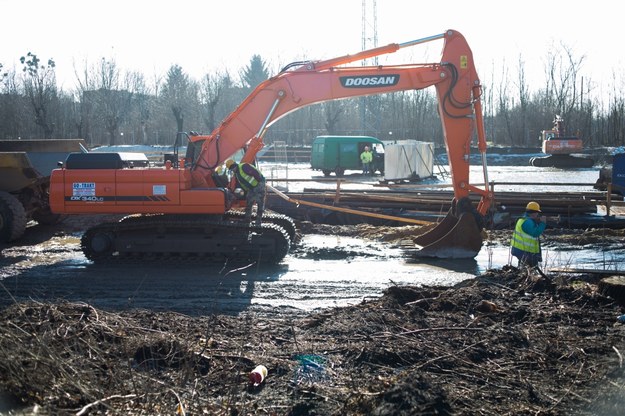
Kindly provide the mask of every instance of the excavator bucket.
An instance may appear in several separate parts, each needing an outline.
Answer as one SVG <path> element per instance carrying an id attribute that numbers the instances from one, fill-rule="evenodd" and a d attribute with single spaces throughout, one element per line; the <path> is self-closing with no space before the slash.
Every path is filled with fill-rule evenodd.
<path id="1" fill-rule="evenodd" d="M 473 212 L 464 212 L 457 216 L 450 210 L 444 219 L 440 222 L 436 224 L 422 228 L 424 232 L 413 239 L 417 249 L 413 254 L 416 257 L 459 258 L 473 258 L 478 254 L 482 247 L 483 240 L 481 231 L 478 225 L 476 217 Z"/>

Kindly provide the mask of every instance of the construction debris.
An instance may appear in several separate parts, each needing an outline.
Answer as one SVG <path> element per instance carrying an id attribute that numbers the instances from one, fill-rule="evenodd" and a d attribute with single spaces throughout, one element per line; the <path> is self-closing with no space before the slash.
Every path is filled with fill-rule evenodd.
<path id="1" fill-rule="evenodd" d="M 525 414 L 576 415 L 617 414 L 624 406 L 625 371 L 622 360 L 625 326 L 617 320 L 624 310 L 597 290 L 597 280 L 550 275 L 545 279 L 508 266 L 451 287 L 390 287 L 381 298 L 350 307 L 329 309 L 300 318 L 277 314 L 273 317 L 212 315 L 192 317 L 176 313 L 135 310 L 116 313 L 97 309 L 85 303 L 19 303 L 0 311 L 0 390 L 11 396 L 15 410 L 35 409 L 42 414 L 177 414 L 248 415 L 266 414 L 383 415 L 433 414 L 446 415 L 502 415 Z M 264 384 L 250 388 L 248 375 L 260 361 L 269 369 Z"/>

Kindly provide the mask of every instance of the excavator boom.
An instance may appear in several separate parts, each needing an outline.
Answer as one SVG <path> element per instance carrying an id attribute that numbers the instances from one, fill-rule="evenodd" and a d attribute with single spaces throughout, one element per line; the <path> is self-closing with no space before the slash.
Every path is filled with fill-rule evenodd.
<path id="1" fill-rule="evenodd" d="M 400 44 L 393 44 L 329 60 L 300 62 L 289 65 L 278 74 L 257 86 L 250 95 L 209 135 L 187 134 L 187 154 L 180 165 L 177 160 L 163 168 L 128 168 L 117 154 L 95 156 L 88 153 L 69 156 L 64 168 L 53 171 L 51 189 L 51 207 L 55 213 L 118 213 L 152 215 L 149 221 L 127 221 L 125 225 L 102 227 L 83 243 L 93 259 L 104 257 L 111 253 L 147 253 L 171 248 L 157 244 L 155 234 L 169 228 L 178 236 L 175 242 L 189 252 L 201 251 L 200 244 L 184 242 L 184 236 L 187 231 L 214 229 L 217 234 L 227 234 L 228 221 L 236 222 L 229 208 L 242 204 L 233 197 L 231 186 L 220 184 L 215 175 L 219 167 L 241 149 L 246 151 L 241 161 L 252 162 L 263 145 L 263 138 L 268 128 L 279 119 L 300 108 L 325 101 L 435 87 L 454 189 L 454 203 L 447 219 L 425 235 L 415 238 L 415 243 L 425 255 L 447 257 L 474 257 L 481 248 L 480 218 L 488 212 L 493 196 L 489 188 L 485 160 L 486 145 L 481 104 L 481 86 L 474 64 L 472 53 L 464 37 L 457 31 L 449 30 L 441 34 Z M 441 61 L 433 63 L 365 66 L 348 64 L 435 40 L 444 40 Z M 469 180 L 469 159 L 471 143 L 475 136 L 482 156 L 485 188 L 474 187 Z M 291 240 L 295 227 L 283 218 L 270 221 L 272 230 L 246 229 L 237 223 L 232 229 L 265 233 L 269 242 L 278 234 L 284 234 Z M 270 256 L 284 257 L 284 242 L 280 241 L 265 250 Z M 211 220 L 194 218 L 188 229 L 183 223 L 197 215 L 211 215 Z M 477 207 L 473 207 L 470 197 L 474 194 L 480 198 Z M 164 215 L 161 228 L 155 215 Z M 147 235 L 141 241 L 134 239 L 135 234 Z M 231 247 L 236 251 L 237 239 L 231 239 Z M 209 249 L 217 250 L 219 245 L 216 241 Z M 157 238 L 165 238 L 167 233 L 163 232 Z"/>
<path id="2" fill-rule="evenodd" d="M 475 133 L 479 152 L 486 153 L 486 143 L 481 104 L 481 85 L 474 65 L 472 53 L 464 37 L 456 31 L 450 30 L 443 34 L 400 44 L 394 44 L 324 61 L 298 63 L 288 67 L 279 74 L 261 83 L 210 135 L 193 137 L 191 141 L 203 141 L 203 146 L 194 169 L 204 176 L 210 176 L 211 172 L 239 149 L 248 149 L 242 161 L 251 162 L 263 145 L 262 138 L 270 125 L 292 111 L 309 105 L 327 101 L 408 90 L 417 90 L 435 86 L 437 93 L 447 152 L 452 173 L 454 191 L 456 198 L 467 197 L 472 192 L 482 196 L 478 210 L 483 216 L 488 211 L 492 198 L 486 177 L 484 189 L 477 189 L 469 183 L 469 159 L 471 142 Z M 403 48 L 439 39 L 444 39 L 442 58 L 438 63 L 363 67 L 345 65 L 355 61 L 395 52 Z"/>

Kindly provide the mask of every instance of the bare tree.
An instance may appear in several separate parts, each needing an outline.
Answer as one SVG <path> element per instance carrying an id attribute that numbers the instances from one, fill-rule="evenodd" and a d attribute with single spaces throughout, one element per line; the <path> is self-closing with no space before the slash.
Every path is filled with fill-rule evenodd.
<path id="1" fill-rule="evenodd" d="M 30 104 L 26 98 L 22 95 L 22 83 L 15 70 L 11 70 L 4 73 L 2 82 L 0 86 L 0 138 L 5 138 L 10 139 L 14 138 L 27 137 L 33 123 L 32 119 L 28 116 Z"/>
<path id="2" fill-rule="evenodd" d="M 214 75 L 206 74 L 202 79 L 199 92 L 202 117 L 205 125 L 210 133 L 216 128 L 217 122 L 217 113 L 218 105 L 224 100 L 224 95 L 232 85 L 232 81 L 227 71 L 220 74 L 218 73 Z"/>
<path id="3" fill-rule="evenodd" d="M 0 84 L 4 83 L 4 79 L 8 77 L 8 72 L 5 70 L 3 70 L 3 65 L 4 64 L 0 63 Z"/>
<path id="4" fill-rule="evenodd" d="M 577 88 L 577 82 L 580 70 L 585 59 L 584 55 L 578 58 L 576 58 L 571 48 L 562 43 L 558 49 L 548 51 L 545 71 L 547 75 L 548 88 L 547 93 L 553 96 L 554 100 L 554 111 L 557 111 L 567 119 L 570 112 L 578 105 L 579 93 Z"/>
<path id="5" fill-rule="evenodd" d="M 77 131 L 77 137 L 84 139 L 87 143 L 91 143 L 91 121 L 95 103 L 95 95 L 91 93 L 95 88 L 95 76 L 96 72 L 95 68 L 90 67 L 86 61 L 80 70 L 74 64 L 74 72 L 76 79 L 76 88 L 75 92 L 73 113 L 74 117 L 74 125 Z"/>
<path id="6" fill-rule="evenodd" d="M 133 120 L 138 121 L 139 125 L 141 140 L 141 144 L 148 144 L 148 138 L 147 127 L 152 115 L 152 105 L 153 101 L 150 96 L 150 92 L 144 77 L 140 72 L 129 72 L 126 76 L 127 86 L 133 97 L 132 110 Z"/>
<path id="7" fill-rule="evenodd" d="M 129 81 L 128 76 L 122 74 L 118 68 L 115 61 L 102 58 L 96 74 L 95 82 L 97 102 L 97 113 L 101 118 L 109 138 L 108 144 L 112 146 L 117 144 L 120 126 L 122 122 L 127 116 L 131 105 L 132 93 L 129 89 Z"/>
<path id="8" fill-rule="evenodd" d="M 24 90 L 31 103 L 35 117 L 35 123 L 42 128 L 46 139 L 50 139 L 54 131 L 55 124 L 51 120 L 53 108 L 58 107 L 58 100 L 55 69 L 56 64 L 53 59 L 48 59 L 47 64 L 42 64 L 40 58 L 35 54 L 28 52 L 27 55 L 20 58 L 20 62 L 23 66 L 24 77 L 23 80 Z"/>
<path id="9" fill-rule="evenodd" d="M 211 130 L 244 100 L 250 89 L 270 76 L 264 61 L 256 54 L 242 70 L 233 70 L 242 77 L 234 82 L 226 71 L 211 73 L 197 82 L 188 76 L 177 66 L 171 67 L 168 73 L 149 79 L 148 88 L 142 74 L 121 72 L 114 62 L 103 60 L 76 70 L 76 86 L 71 100 L 57 87 L 54 60 L 45 62 L 32 53 L 23 57 L 22 66 L 17 65 L 17 71 L 0 64 L 0 138 L 25 138 L 66 134 L 84 138 L 90 144 L 120 142 L 121 132 L 127 137 L 139 137 L 138 142 L 148 144 L 148 136 L 156 143 L 170 142 L 174 127 L 181 131 L 185 125 Z M 556 45 L 544 61 L 544 78 L 538 88 L 531 88 L 526 75 L 526 64 L 521 58 L 492 77 L 493 81 L 484 83 L 483 107 L 488 136 L 496 144 L 540 146 L 535 140 L 540 129 L 550 128 L 555 113 L 565 117 L 568 133 L 580 134 L 585 143 L 608 146 L 622 145 L 625 140 L 625 108 L 620 94 L 624 82 L 601 86 L 581 72 L 585 59 L 576 55 L 568 46 Z M 265 139 L 307 144 L 317 135 L 325 132 L 336 134 L 359 134 L 363 131 L 357 99 L 328 102 L 293 112 L 272 125 Z M 442 142 L 442 134 L 436 110 L 437 102 L 430 90 L 398 92 L 379 96 L 380 113 L 384 115 L 375 130 L 382 135 L 404 138 Z M 595 93 L 607 92 L 604 100 Z M 176 121 L 175 127 L 172 121 L 172 112 Z"/>
<path id="10" fill-rule="evenodd" d="M 333 135 L 337 134 L 337 127 L 341 116 L 344 112 L 344 102 L 341 100 L 334 100 L 323 103 L 323 108 L 325 115 L 325 128 L 329 135 Z"/>
<path id="11" fill-rule="evenodd" d="M 526 147 L 529 143 L 529 129 L 527 124 L 529 116 L 528 111 L 529 113 L 530 98 L 529 89 L 525 75 L 525 63 L 520 55 L 518 61 L 517 85 L 519 102 L 520 118 L 519 122 L 520 132 L 522 135 L 522 142 Z"/>
<path id="12" fill-rule="evenodd" d="M 614 74 L 613 76 L 614 88 L 610 89 L 615 92 L 610 92 L 608 111 L 602 123 L 604 127 L 603 136 L 605 138 L 609 138 L 609 140 L 604 139 L 603 145 L 625 146 L 625 98 L 623 98 L 621 91 L 625 85 L 625 81 L 621 78 L 619 81 Z"/>
<path id="13" fill-rule="evenodd" d="M 512 112 L 511 110 L 513 106 L 511 102 L 510 94 L 508 88 L 510 84 L 508 70 L 503 66 L 502 73 L 497 91 L 498 95 L 497 102 L 497 118 L 503 121 L 503 126 L 498 129 L 498 130 L 503 132 L 504 139 L 504 143 L 515 145 L 518 144 L 513 133 L 512 124 Z"/>

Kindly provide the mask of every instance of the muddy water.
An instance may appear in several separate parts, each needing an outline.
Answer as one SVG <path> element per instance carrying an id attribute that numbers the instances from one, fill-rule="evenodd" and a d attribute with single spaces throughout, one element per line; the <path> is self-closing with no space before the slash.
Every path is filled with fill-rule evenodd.
<path id="1" fill-rule="evenodd" d="M 61 233 L 47 235 L 31 227 L 19 245 L 3 247 L 0 257 L 0 306 L 26 299 L 45 301 L 64 300 L 86 302 L 102 308 L 121 309 L 138 307 L 156 310 L 170 310 L 190 314 L 255 312 L 260 313 L 278 312 L 301 313 L 321 308 L 354 304 L 379 295 L 390 285 L 450 285 L 475 276 L 491 268 L 499 268 L 511 262 L 508 245 L 500 242 L 487 243 L 474 260 L 413 260 L 392 245 L 349 237 L 306 235 L 298 248 L 288 255 L 279 267 L 269 270 L 260 270 L 252 266 L 236 270 L 226 265 L 212 266 L 113 265 L 103 266 L 94 265 L 85 259 L 79 247 L 79 234 L 65 236 Z M 571 171 L 523 166 L 497 166 L 489 168 L 489 180 L 497 182 L 542 182 L 546 185 L 533 187 L 531 191 L 582 190 L 592 191 L 592 186 L 549 187 L 549 183 L 594 183 L 598 176 L 598 169 Z M 613 270 L 622 270 L 625 263 L 625 248 L 612 246 L 608 252 L 596 246 L 580 247 L 548 246 L 543 247 L 545 261 L 542 269 L 564 266 Z M 279 172 L 266 165 L 264 169 L 269 179 L 273 173 L 293 179 L 309 179 L 313 182 L 289 183 L 290 191 L 295 187 L 336 187 L 336 182 L 314 181 L 324 177 L 319 173 L 311 172 L 308 164 L 296 164 L 288 166 L 288 172 Z M 379 178 L 361 178 L 358 172 L 348 173 L 347 179 L 354 179 L 352 183 L 341 184 L 342 190 L 377 182 Z M 496 190 L 519 190 L 509 185 L 497 185 Z M 481 175 L 480 167 L 472 167 L 472 178 Z M 443 179 L 432 183 L 444 183 L 449 180 Z"/>
<path id="2" fill-rule="evenodd" d="M 157 311 L 169 310 L 194 315 L 216 312 L 234 314 L 245 312 L 264 314 L 286 313 L 299 314 L 322 308 L 355 304 L 381 295 L 384 289 L 393 285 L 451 285 L 479 274 L 490 268 L 498 268 L 510 262 L 507 245 L 497 243 L 487 244 L 474 260 L 417 260 L 409 258 L 400 249 L 387 244 L 350 237 L 318 235 L 306 235 L 299 246 L 276 268 L 265 270 L 252 266 L 234 269 L 225 265 L 211 266 L 151 265 L 93 265 L 80 252 L 78 235 L 53 237 L 38 244 L 25 244 L 4 249 L 0 261 L 0 307 L 21 300 L 86 302 L 105 309 L 146 308 Z M 545 247 L 545 267 L 572 266 L 618 269 L 625 259 L 625 249 L 613 249 L 607 253 L 587 248 Z"/>
<path id="3" fill-rule="evenodd" d="M 595 191 L 592 186 L 599 177 L 599 167 L 585 169 L 567 170 L 552 168 L 539 168 L 521 164 L 512 166 L 488 166 L 488 182 L 495 182 L 495 191 L 508 192 L 512 191 L 531 192 L 590 192 Z M 261 167 L 265 173 L 270 184 L 277 187 L 282 187 L 290 192 L 299 192 L 305 188 L 328 189 L 336 189 L 336 178 L 333 174 L 327 178 L 320 172 L 311 170 L 309 164 L 305 163 L 281 164 L 261 163 Z M 366 185 L 375 185 L 384 178 L 380 176 L 370 177 L 363 177 L 359 171 L 347 171 L 341 184 L 341 189 L 366 189 Z M 428 178 L 414 183 L 415 188 L 431 185 L 447 185 L 451 183 L 447 168 L 441 167 L 442 171 L 435 165 L 433 178 Z M 470 169 L 470 181 L 478 186 L 484 182 L 483 167 L 472 165 Z M 515 185 L 514 183 L 532 183 L 540 185 Z M 302 179 L 308 182 L 297 181 Z M 287 178 L 288 182 L 283 181 Z"/>
<path id="4" fill-rule="evenodd" d="M 467 261 L 466 270 L 457 271 L 446 268 L 445 264 L 421 265 L 408 262 L 399 249 L 355 238 L 330 236 L 308 235 L 301 243 L 277 268 L 257 270 L 254 266 L 232 269 L 226 265 L 204 266 L 95 265 L 88 261 L 79 250 L 77 237 L 56 237 L 37 245 L 25 245 L 4 250 L 0 268 L 1 285 L 0 300 L 3 305 L 17 300 L 32 299 L 42 301 L 66 300 L 87 302 L 97 307 L 120 309 L 135 307 L 177 311 L 190 314 L 201 314 L 215 312 L 237 313 L 242 311 L 265 312 L 289 311 L 295 313 L 328 307 L 359 303 L 364 299 L 380 296 L 385 287 L 395 284 L 431 283 L 449 285 L 471 277 L 477 266 L 475 260 Z"/>

